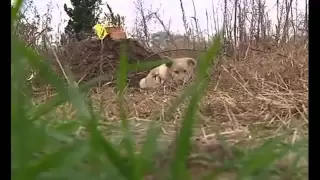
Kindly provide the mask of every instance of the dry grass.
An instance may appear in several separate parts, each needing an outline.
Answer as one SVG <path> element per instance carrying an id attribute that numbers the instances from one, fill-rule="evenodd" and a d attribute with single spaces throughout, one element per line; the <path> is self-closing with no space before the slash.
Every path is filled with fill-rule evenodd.
<path id="1" fill-rule="evenodd" d="M 198 120 L 195 126 L 193 154 L 190 158 L 190 171 L 204 172 L 203 166 L 213 168 L 207 160 L 203 161 L 193 157 L 200 152 L 206 152 L 210 154 L 225 153 L 225 149 L 217 148 L 217 132 L 224 136 L 229 145 L 244 145 L 248 148 L 248 144 L 255 145 L 260 142 L 284 133 L 291 132 L 286 141 L 293 143 L 301 137 L 306 137 L 308 133 L 308 68 L 307 63 L 308 51 L 302 46 L 276 52 L 264 53 L 250 50 L 245 58 L 237 61 L 223 56 L 214 68 L 209 86 L 204 97 L 199 105 Z M 186 106 L 183 102 L 172 115 L 166 116 L 165 112 L 173 101 L 180 95 L 184 87 L 164 87 L 157 90 L 141 90 L 133 88 L 128 88 L 125 93 L 126 111 L 130 124 L 131 129 L 137 140 L 137 146 L 144 140 L 144 136 L 151 122 L 156 122 L 163 129 L 159 141 L 164 149 L 157 158 L 160 164 L 166 161 L 173 151 L 172 145 Z M 121 142 L 122 136 L 119 120 L 120 118 L 115 89 L 108 84 L 100 88 L 93 88 L 90 93 L 95 109 L 101 116 L 100 127 L 104 129 L 106 137 L 115 142 Z M 65 119 L 73 119 L 75 113 L 70 105 L 66 105 L 57 109 L 58 115 Z M 85 129 L 79 129 L 75 134 L 83 135 Z"/>
<path id="2" fill-rule="evenodd" d="M 221 130 L 236 130 L 249 125 L 262 124 L 278 126 L 278 130 L 295 126 L 294 122 L 297 120 L 301 121 L 300 128 L 304 129 L 308 122 L 307 111 L 308 107 L 307 98 L 308 89 L 307 80 L 308 76 L 307 61 L 307 50 L 299 48 L 288 53 L 288 58 L 280 56 L 275 53 L 262 53 L 251 51 L 245 60 L 235 61 L 225 58 L 220 60 L 221 64 L 213 74 L 212 80 L 207 91 L 207 95 L 203 99 L 199 107 L 199 118 L 206 121 L 199 122 L 199 125 L 216 126 Z M 143 91 L 131 88 L 126 90 L 127 112 L 127 116 L 138 119 L 152 119 L 167 123 L 178 124 L 184 109 L 184 104 L 181 105 L 170 119 L 164 119 L 164 112 L 173 100 L 179 95 L 183 88 L 178 88 L 172 89 L 163 87 L 163 89 Z M 97 103 L 101 104 L 104 109 L 106 119 L 112 119 L 117 120 L 119 116 L 116 104 L 116 95 L 113 87 L 106 87 L 92 93 L 92 97 Z"/>

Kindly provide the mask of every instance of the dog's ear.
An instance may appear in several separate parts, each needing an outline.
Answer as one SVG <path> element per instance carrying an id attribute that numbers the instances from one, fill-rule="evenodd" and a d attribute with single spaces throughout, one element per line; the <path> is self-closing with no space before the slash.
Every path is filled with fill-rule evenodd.
<path id="1" fill-rule="evenodd" d="M 172 66 L 173 62 L 172 58 L 171 58 L 167 56 L 163 56 L 163 59 L 165 62 L 166 67 L 170 68 Z"/>
<path id="2" fill-rule="evenodd" d="M 174 64 L 172 63 L 174 62 L 170 61 L 166 63 L 165 62 L 166 67 L 171 68 L 171 66 Z"/>
<path id="3" fill-rule="evenodd" d="M 192 58 L 190 58 L 187 60 L 188 66 L 195 66 L 196 65 L 196 61 Z"/>

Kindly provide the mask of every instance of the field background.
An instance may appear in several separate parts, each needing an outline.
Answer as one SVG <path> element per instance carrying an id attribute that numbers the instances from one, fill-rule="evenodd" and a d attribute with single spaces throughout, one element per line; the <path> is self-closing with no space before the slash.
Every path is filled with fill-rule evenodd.
<path id="1" fill-rule="evenodd" d="M 184 27 L 184 32 L 177 33 L 170 30 L 170 22 L 164 22 L 159 12 L 145 7 L 143 0 L 138 0 L 135 7 L 137 12 L 133 31 L 126 31 L 130 35 L 128 57 L 129 63 L 148 62 L 163 56 L 178 57 L 187 56 L 202 60 L 204 52 L 209 52 L 214 40 L 215 32 L 222 31 L 220 53 L 213 53 L 214 61 L 208 68 L 209 76 L 206 80 L 207 86 L 198 103 L 190 109 L 192 98 L 185 101 L 178 101 L 186 89 L 186 85 L 172 85 L 153 90 L 140 90 L 136 86 L 147 70 L 128 73 L 128 85 L 119 94 L 118 90 L 125 78 L 117 73 L 123 58 L 119 43 L 105 40 L 103 50 L 100 41 L 88 39 L 79 42 L 74 39 L 67 39 L 60 41 L 62 32 L 52 33 L 50 7 L 45 15 L 40 16 L 32 1 L 25 2 L 24 7 L 29 15 L 20 19 L 13 34 L 25 43 L 25 48 L 31 50 L 27 58 L 41 56 L 62 81 L 69 86 L 69 90 L 59 89 L 53 79 L 41 75 L 41 65 L 29 62 L 21 75 L 12 75 L 13 80 L 12 87 L 19 94 L 18 86 L 25 89 L 27 107 L 20 109 L 26 122 L 14 115 L 12 121 L 12 137 L 13 147 L 24 153 L 12 159 L 13 178 L 18 179 L 103 179 L 107 178 L 124 179 L 167 179 L 173 177 L 198 179 L 213 173 L 219 174 L 218 179 L 307 179 L 308 101 L 308 5 L 301 11 L 297 9 L 298 2 L 291 0 L 277 1 L 275 5 L 277 10 L 277 20 L 271 20 L 263 0 L 235 0 L 221 3 L 207 11 L 214 12 L 218 7 L 222 10 L 223 16 L 206 17 L 207 27 L 200 27 L 196 15 L 208 12 L 194 12 L 193 17 L 186 17 L 182 0 L 179 11 Z M 150 124 L 154 125 L 158 131 L 156 152 L 147 161 L 156 167 L 139 175 L 133 173 L 135 168 L 142 164 L 139 160 L 141 154 L 151 151 L 151 146 L 144 151 L 150 135 Z M 91 124 L 84 120 L 86 113 L 95 115 L 98 132 L 118 150 L 119 159 L 109 161 L 111 151 L 103 151 L 93 148 L 100 140 L 95 140 Z M 76 93 L 75 89 L 102 75 L 109 76 L 88 89 L 88 93 Z M 186 132 L 192 144 L 187 158 L 178 155 L 190 146 L 181 137 Z M 179 166 L 183 159 L 187 162 L 188 177 L 175 172 L 185 172 Z M 60 93 L 66 103 L 52 105 Z M 162 27 L 156 32 L 149 32 L 150 23 Z M 38 120 L 30 122 L 28 113 L 38 113 L 42 116 L 32 115 Z M 19 63 L 13 63 L 12 70 L 18 72 Z M 23 82 L 19 84 L 13 77 L 21 77 Z M 15 103 L 12 113 L 17 113 L 19 109 Z M 31 80 L 26 80 L 30 74 L 35 74 Z M 22 147 L 29 147 L 30 151 L 22 151 Z M 188 134 L 187 127 L 194 131 Z M 18 102 L 17 98 L 12 98 L 12 102 Z M 25 140 L 29 145 L 21 145 Z M 22 59 L 16 55 L 12 58 Z M 114 87 L 117 79 L 118 87 Z M 43 133 L 44 138 L 38 137 Z M 92 108 L 81 109 L 88 106 Z"/>

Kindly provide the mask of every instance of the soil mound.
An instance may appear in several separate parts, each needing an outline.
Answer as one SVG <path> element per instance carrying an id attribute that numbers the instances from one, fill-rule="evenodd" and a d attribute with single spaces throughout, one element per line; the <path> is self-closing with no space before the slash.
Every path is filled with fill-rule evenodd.
<path id="1" fill-rule="evenodd" d="M 132 39 L 128 39 L 120 41 L 114 41 L 110 39 L 106 38 L 102 44 L 100 40 L 92 39 L 88 40 L 84 40 L 80 42 L 74 43 L 70 43 L 64 47 L 64 52 L 60 54 L 60 59 L 64 65 L 67 65 L 72 71 L 75 77 L 79 81 L 84 82 L 98 76 L 107 74 L 111 78 L 107 78 L 103 83 L 113 81 L 116 79 L 116 70 L 118 66 L 120 59 L 121 51 L 121 47 L 125 46 L 128 59 L 130 64 L 161 59 L 161 57 L 148 50 L 141 45 L 138 41 Z M 138 86 L 139 80 L 145 76 L 149 72 L 143 71 L 137 71 L 135 72 L 129 72 L 128 77 L 128 85 L 132 87 L 133 86 Z"/>

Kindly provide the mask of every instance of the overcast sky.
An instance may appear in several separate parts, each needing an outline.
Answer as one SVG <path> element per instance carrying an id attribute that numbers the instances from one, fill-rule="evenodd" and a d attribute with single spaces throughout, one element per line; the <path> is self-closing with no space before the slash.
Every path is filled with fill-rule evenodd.
<path id="1" fill-rule="evenodd" d="M 160 9 L 160 15 L 164 22 L 167 23 L 171 20 L 171 24 L 170 29 L 175 32 L 184 32 L 183 28 L 182 15 L 180 8 L 180 0 L 143 0 L 145 9 L 150 9 L 151 6 L 153 10 Z M 38 9 L 40 14 L 44 14 L 47 8 L 47 4 L 52 3 L 52 13 L 53 17 L 52 22 L 55 32 L 57 32 L 59 26 L 61 32 L 67 23 L 68 17 L 63 9 L 64 2 L 70 7 L 70 0 L 34 0 L 34 3 Z M 118 13 L 126 17 L 126 27 L 129 31 L 132 29 L 134 20 L 136 15 L 136 11 L 135 4 L 136 0 L 108 0 L 108 2 L 113 9 L 114 13 Z M 210 17 L 212 17 L 212 8 L 214 5 L 217 11 L 218 9 L 218 15 L 220 20 L 222 19 L 221 2 L 224 2 L 221 0 L 199 0 L 195 1 L 195 5 L 197 16 L 201 29 L 207 29 L 206 10 L 207 10 Z M 276 16 L 276 0 L 266 0 L 267 8 L 271 17 L 275 20 Z M 186 17 L 189 18 L 194 15 L 192 0 L 183 0 Z M 298 8 L 300 11 L 304 11 L 305 4 L 305 0 L 297 0 L 298 4 Z M 151 27 L 148 27 L 154 32 L 162 29 L 159 25 L 150 24 Z M 212 30 L 209 24 L 209 33 L 212 33 Z M 294 0 L 294 9 L 295 5 L 296 0 Z M 106 2 L 105 0 L 101 1 Z M 107 10 L 104 12 L 108 12 Z"/>

